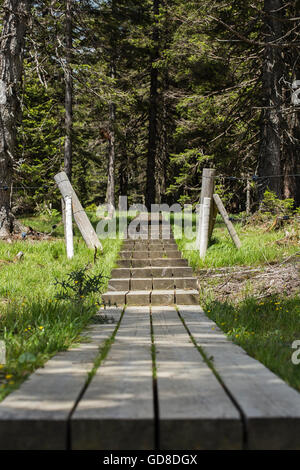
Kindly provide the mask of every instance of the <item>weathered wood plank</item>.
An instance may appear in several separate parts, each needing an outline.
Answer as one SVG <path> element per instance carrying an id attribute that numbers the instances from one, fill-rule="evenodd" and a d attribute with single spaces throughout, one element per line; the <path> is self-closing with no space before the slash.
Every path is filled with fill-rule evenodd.
<path id="1" fill-rule="evenodd" d="M 131 307 L 126 309 L 120 326 L 114 342 L 107 357 L 96 373 L 90 385 L 79 404 L 71 420 L 72 438 L 72 449 L 101 450 L 127 450 L 154 449 L 154 410 L 150 326 L 149 307 Z"/>
<path id="2" fill-rule="evenodd" d="M 238 412 L 192 342 L 175 310 L 170 307 L 152 307 L 152 314 L 156 355 L 158 396 L 159 404 L 160 448 L 169 450 L 192 449 L 240 449 L 242 445 L 242 426 L 240 416 Z"/>
<path id="3" fill-rule="evenodd" d="M 89 342 L 81 344 L 77 347 L 58 354 L 48 361 L 43 368 L 39 369 L 24 382 L 19 389 L 7 397 L 0 405 L 0 450 L 60 450 L 67 449 L 68 421 L 69 415 L 85 385 L 87 378 L 87 374 L 92 368 L 100 346 L 113 332 L 120 317 L 121 309 L 106 309 L 102 313 L 110 318 L 114 319 L 114 323 L 93 325 L 86 331 L 86 335 L 90 338 Z"/>
<path id="4" fill-rule="evenodd" d="M 299 435 L 300 431 L 300 394 L 289 386 L 261 363 L 247 355 L 244 350 L 227 339 L 223 332 L 204 314 L 200 307 L 179 306 L 179 311 L 191 333 L 208 357 L 213 357 L 213 364 L 225 385 L 240 407 L 245 417 L 247 436 L 247 444 L 249 449 L 300 449 Z"/>

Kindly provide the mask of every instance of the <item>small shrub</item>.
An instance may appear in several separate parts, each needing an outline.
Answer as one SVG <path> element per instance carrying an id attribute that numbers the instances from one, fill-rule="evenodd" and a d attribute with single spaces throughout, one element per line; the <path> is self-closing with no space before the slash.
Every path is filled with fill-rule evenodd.
<path id="1" fill-rule="evenodd" d="M 97 292 L 101 292 L 103 286 L 105 282 L 106 277 L 101 273 L 92 276 L 87 274 L 87 267 L 84 267 L 73 271 L 67 274 L 67 279 L 60 281 L 56 279 L 54 285 L 61 287 L 60 292 L 56 293 L 55 298 L 59 300 L 73 300 L 82 302 L 89 294 Z"/>
<path id="2" fill-rule="evenodd" d="M 275 193 L 271 191 L 265 191 L 263 200 L 261 204 L 260 211 L 262 213 L 270 216 L 275 215 L 292 216 L 294 212 L 293 210 L 294 206 L 294 200 L 291 198 L 281 200 L 277 197 Z"/>

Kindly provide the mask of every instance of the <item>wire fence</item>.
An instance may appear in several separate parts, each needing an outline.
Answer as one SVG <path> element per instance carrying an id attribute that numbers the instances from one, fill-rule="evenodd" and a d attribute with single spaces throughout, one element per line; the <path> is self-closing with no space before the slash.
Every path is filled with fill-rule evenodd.
<path id="1" fill-rule="evenodd" d="M 255 174 L 253 175 L 239 177 L 223 175 L 216 175 L 214 179 L 219 179 L 231 181 L 250 181 L 257 182 L 271 178 L 283 178 L 300 177 L 300 174 L 290 174 L 270 175 L 266 175 L 260 176 Z M 35 189 L 48 191 L 50 189 L 54 187 L 50 185 L 29 186 L 25 185 L 19 186 L 12 186 L 10 187 L 6 185 L 0 186 L 0 190 L 7 191 L 18 191 Z M 199 181 L 206 177 L 204 176 L 199 177 Z"/>

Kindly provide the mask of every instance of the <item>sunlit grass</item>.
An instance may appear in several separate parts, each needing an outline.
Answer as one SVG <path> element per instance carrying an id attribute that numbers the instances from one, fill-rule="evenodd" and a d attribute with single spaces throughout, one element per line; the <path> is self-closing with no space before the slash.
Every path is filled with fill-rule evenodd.
<path id="1" fill-rule="evenodd" d="M 300 367 L 292 363 L 292 344 L 294 340 L 300 340 L 300 293 L 287 297 L 284 292 L 264 298 L 260 292 L 260 298 L 255 298 L 251 278 L 245 286 L 243 299 L 237 300 L 234 292 L 228 295 L 229 300 L 225 301 L 217 300 L 218 285 L 225 281 L 220 277 L 208 282 L 205 287 L 202 285 L 200 292 L 200 302 L 207 315 L 215 321 L 231 340 L 245 349 L 247 353 L 258 360 L 296 389 L 300 391 Z M 263 266 L 269 263 L 277 263 L 290 257 L 296 259 L 299 252 L 299 245 L 296 241 L 281 243 L 275 243 L 285 237 L 285 230 L 281 230 L 266 232 L 266 226 L 244 226 L 235 222 L 235 228 L 240 238 L 242 245 L 240 250 L 236 249 L 222 220 L 218 217 L 211 242 L 206 253 L 205 260 L 201 260 L 198 251 L 187 249 L 192 241 L 186 237 L 176 238 L 176 234 L 180 234 L 180 227 L 174 223 L 174 234 L 178 245 L 194 270 L 212 268 L 243 266 Z M 284 228 L 291 231 L 296 228 L 291 223 Z"/>
<path id="2" fill-rule="evenodd" d="M 194 269 L 223 267 L 240 265 L 253 266 L 280 261 L 287 257 L 299 252 L 299 244 L 293 243 L 285 243 L 279 244 L 275 242 L 285 237 L 285 231 L 281 230 L 266 232 L 264 227 L 243 226 L 239 223 L 235 223 L 235 228 L 241 241 L 241 248 L 237 250 L 225 226 L 219 216 L 204 260 L 200 258 L 198 249 L 187 249 L 196 238 L 190 239 L 183 235 L 181 238 L 176 238 L 176 234 L 181 231 L 174 224 L 174 235 L 179 248 L 183 255 Z M 193 228 L 195 231 L 195 220 L 193 220 Z"/>
<path id="3" fill-rule="evenodd" d="M 94 261 L 94 251 L 87 248 L 82 239 L 77 234 L 74 238 L 74 250 L 75 254 L 72 260 L 67 260 L 64 239 L 59 238 L 48 241 L 39 241 L 31 240 L 29 236 L 23 241 L 17 241 L 10 244 L 0 240 L 0 339 L 5 341 L 7 356 L 7 360 L 5 365 L 0 366 L 0 400 L 20 384 L 25 377 L 57 352 L 66 349 L 73 343 L 79 340 L 82 331 L 101 304 L 101 292 L 105 292 L 111 270 L 115 264 L 122 241 L 118 238 L 102 240 L 103 253 L 98 253 Z M 92 293 L 79 302 L 72 301 L 68 299 L 59 301 L 55 298 L 59 288 L 55 283 L 56 279 L 61 280 L 66 279 L 67 274 L 85 266 L 89 269 L 87 273 L 91 276 L 101 273 L 103 281 L 99 287 L 99 292 Z M 53 224 L 59 222 L 50 217 L 26 219 L 27 224 L 39 231 L 50 232 Z M 25 254 L 20 262 L 15 259 L 16 254 L 21 251 Z M 58 238 L 63 233 L 55 233 Z"/>
<path id="4" fill-rule="evenodd" d="M 290 298 L 281 295 L 277 295 L 264 299 L 257 299 L 249 296 L 237 304 L 230 302 L 221 302 L 214 299 L 213 291 L 209 294 L 202 295 L 202 304 L 208 316 L 214 320 L 230 339 L 241 346 L 253 357 L 257 359 L 295 388 L 300 390 L 300 367 L 293 364 L 291 358 L 293 353 L 292 344 L 294 340 L 300 340 L 300 294 Z"/>

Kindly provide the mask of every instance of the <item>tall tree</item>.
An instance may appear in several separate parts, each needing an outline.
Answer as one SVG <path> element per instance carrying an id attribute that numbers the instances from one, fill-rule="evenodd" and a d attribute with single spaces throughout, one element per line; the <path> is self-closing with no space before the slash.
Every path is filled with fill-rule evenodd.
<path id="1" fill-rule="evenodd" d="M 157 122 L 158 108 L 158 70 L 155 63 L 159 57 L 159 30 L 157 22 L 157 16 L 159 13 L 160 0 L 153 0 L 153 31 L 152 36 L 153 44 L 150 55 L 150 86 L 149 109 L 149 128 L 148 143 L 146 185 L 146 195 L 145 202 L 148 209 L 150 209 L 152 203 L 155 203 L 156 189 L 155 173 L 156 167 L 156 160 L 158 136 Z"/>
<path id="2" fill-rule="evenodd" d="M 107 189 L 107 193 L 106 197 L 108 209 L 108 214 L 110 218 L 113 216 L 115 209 L 115 131 L 116 109 L 116 105 L 112 100 L 109 104 L 109 136 L 108 159 L 108 168 Z M 115 80 L 115 63 L 114 58 L 112 60 L 110 77 Z"/>
<path id="3" fill-rule="evenodd" d="M 300 177 L 295 175 L 299 174 L 300 151 L 300 124 L 299 107 L 291 103 L 291 89 L 290 84 L 299 79 L 300 75 L 300 66 L 299 47 L 293 47 L 298 40 L 300 27 L 298 18 L 299 16 L 300 5 L 298 1 L 294 0 L 290 4 L 286 9 L 284 23 L 288 28 L 286 32 L 289 34 L 289 40 L 292 47 L 285 48 L 283 52 L 286 82 L 290 82 L 284 88 L 284 107 L 283 146 L 282 164 L 283 176 L 283 196 L 286 198 L 294 198 L 297 206 L 300 206 Z"/>
<path id="4" fill-rule="evenodd" d="M 259 154 L 258 171 L 259 176 L 264 176 L 259 187 L 259 195 L 261 200 L 267 187 L 276 193 L 279 198 L 282 194 L 282 184 L 280 176 L 281 172 L 281 142 L 282 120 L 282 92 L 281 79 L 283 73 L 280 44 L 278 42 L 282 35 L 282 0 L 265 0 L 263 12 L 264 16 L 265 39 L 266 44 L 264 49 L 263 66 L 262 85 L 263 109 L 261 117 L 261 134 Z"/>
<path id="5" fill-rule="evenodd" d="M 65 71 L 64 69 L 65 77 L 65 130 L 64 161 L 64 165 L 65 171 L 70 180 L 72 176 L 72 141 L 73 119 L 73 84 L 71 64 L 72 56 L 72 4 L 73 0 L 66 0 L 65 23 Z"/>
<path id="6" fill-rule="evenodd" d="M 4 0 L 3 7 L 4 12 L 2 24 L 3 26 L 0 41 L 0 48 L 1 52 L 0 59 L 0 237 L 8 236 L 14 229 L 16 225 L 14 218 L 11 212 L 10 193 L 13 178 L 14 166 L 16 160 L 17 140 L 17 126 L 20 121 L 20 90 L 22 75 L 25 31 L 29 16 L 30 4 L 30 0 Z"/>

